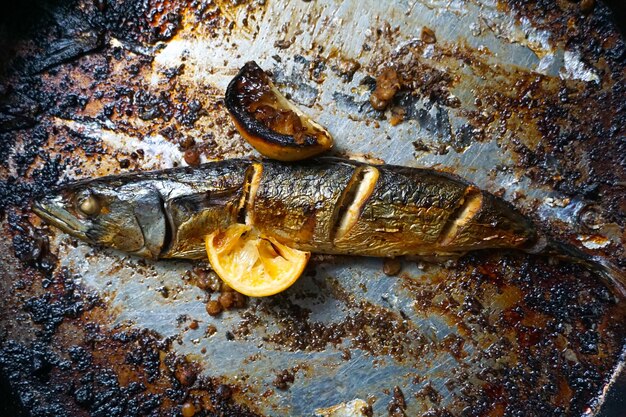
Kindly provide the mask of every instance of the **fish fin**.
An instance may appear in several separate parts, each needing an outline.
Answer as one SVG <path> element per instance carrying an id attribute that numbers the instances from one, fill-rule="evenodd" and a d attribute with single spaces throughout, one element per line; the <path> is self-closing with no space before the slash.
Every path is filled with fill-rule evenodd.
<path id="1" fill-rule="evenodd" d="M 611 263 L 607 260 L 601 257 L 592 257 L 597 265 L 599 266 L 598 271 L 600 275 L 601 275 L 614 286 L 623 298 L 626 298 L 626 272 L 622 271 L 618 267 Z"/>

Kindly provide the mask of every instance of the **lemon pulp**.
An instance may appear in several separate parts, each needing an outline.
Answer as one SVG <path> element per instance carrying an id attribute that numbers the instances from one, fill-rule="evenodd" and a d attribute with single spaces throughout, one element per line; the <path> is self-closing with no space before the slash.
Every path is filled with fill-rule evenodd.
<path id="1" fill-rule="evenodd" d="M 225 230 L 218 230 L 208 235 L 205 240 L 207 254 L 212 267 L 221 279 L 233 289 L 243 294 L 253 297 L 260 297 L 274 295 L 290 287 L 302 275 L 311 253 L 291 248 L 279 242 L 274 238 L 261 235 L 253 226 L 242 224 L 233 224 Z"/>

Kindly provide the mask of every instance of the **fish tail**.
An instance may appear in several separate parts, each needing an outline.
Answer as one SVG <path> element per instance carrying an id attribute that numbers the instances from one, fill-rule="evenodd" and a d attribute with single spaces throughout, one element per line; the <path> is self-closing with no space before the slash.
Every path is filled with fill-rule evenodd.
<path id="1" fill-rule="evenodd" d="M 609 261 L 603 257 L 590 255 L 572 245 L 554 241 L 549 239 L 542 253 L 567 260 L 581 265 L 600 275 L 613 291 L 618 293 L 621 298 L 626 298 L 626 273 Z"/>
<path id="2" fill-rule="evenodd" d="M 599 268 L 598 272 L 608 281 L 613 285 L 623 298 L 626 298 L 626 273 L 605 259 L 600 257 L 593 257 Z"/>

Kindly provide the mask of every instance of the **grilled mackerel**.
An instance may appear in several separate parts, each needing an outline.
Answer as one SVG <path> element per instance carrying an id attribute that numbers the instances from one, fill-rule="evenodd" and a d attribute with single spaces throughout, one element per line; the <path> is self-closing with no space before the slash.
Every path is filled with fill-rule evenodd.
<path id="1" fill-rule="evenodd" d="M 536 246 L 539 239 L 533 224 L 505 202 L 456 176 L 432 170 L 386 165 L 371 165 L 350 160 L 322 158 L 292 164 L 275 161 L 227 160 L 205 164 L 195 168 L 188 167 L 83 180 L 62 188 L 53 196 L 37 202 L 33 210 L 45 220 L 69 234 L 91 243 L 154 259 L 165 258 L 201 259 L 206 257 L 204 237 L 215 230 L 223 230 L 233 223 L 246 223 L 254 226 L 263 234 L 293 248 L 316 253 L 390 257 L 404 255 L 429 256 L 459 254 L 475 249 L 498 248 L 530 249 Z"/>

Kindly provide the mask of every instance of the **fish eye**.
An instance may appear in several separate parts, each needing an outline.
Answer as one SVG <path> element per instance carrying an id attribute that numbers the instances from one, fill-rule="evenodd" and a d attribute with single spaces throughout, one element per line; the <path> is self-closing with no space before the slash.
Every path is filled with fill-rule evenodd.
<path id="1" fill-rule="evenodd" d="M 79 211 L 83 214 L 87 216 L 95 216 L 99 214 L 101 210 L 101 206 L 97 198 L 92 195 L 87 195 L 78 200 L 78 204 L 77 207 Z"/>

